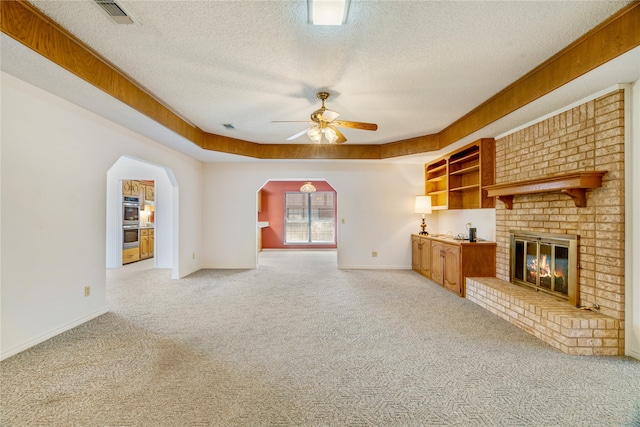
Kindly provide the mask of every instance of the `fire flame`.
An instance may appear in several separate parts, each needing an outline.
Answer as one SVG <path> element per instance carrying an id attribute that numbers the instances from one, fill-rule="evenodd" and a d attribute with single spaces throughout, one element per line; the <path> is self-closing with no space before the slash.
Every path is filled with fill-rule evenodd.
<path id="1" fill-rule="evenodd" d="M 539 273 L 540 277 L 543 278 L 552 277 L 557 278 L 561 278 L 564 284 L 565 276 L 562 271 L 555 270 L 552 274 L 550 265 L 547 259 L 547 255 L 543 254 L 540 259 L 540 264 L 538 267 L 538 260 L 535 258 L 531 258 L 528 263 L 527 267 L 531 276 L 534 277 Z"/>

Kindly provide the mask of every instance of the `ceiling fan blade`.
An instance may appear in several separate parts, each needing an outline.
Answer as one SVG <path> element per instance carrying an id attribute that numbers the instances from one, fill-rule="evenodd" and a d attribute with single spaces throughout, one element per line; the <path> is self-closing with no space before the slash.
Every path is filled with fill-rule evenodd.
<path id="1" fill-rule="evenodd" d="M 307 133 L 307 131 L 312 127 L 309 127 L 293 135 L 286 139 L 289 140 L 293 140 Z"/>
<path id="2" fill-rule="evenodd" d="M 338 120 L 339 121 L 333 121 L 332 124 L 338 126 L 363 130 L 375 131 L 378 127 L 377 124 L 370 123 L 358 122 Z"/>
<path id="3" fill-rule="evenodd" d="M 343 143 L 347 141 L 347 139 L 337 128 L 333 126 L 328 126 L 336 132 L 337 139 L 336 139 L 335 143 L 338 144 L 339 144 Z"/>
<path id="4" fill-rule="evenodd" d="M 294 121 L 286 121 L 279 120 L 275 121 L 271 121 L 271 123 L 313 123 L 313 122 L 308 120 Z"/>
<path id="5" fill-rule="evenodd" d="M 330 110 L 326 109 L 322 112 L 321 116 L 323 121 L 330 122 L 336 119 L 340 114 L 337 112 Z"/>

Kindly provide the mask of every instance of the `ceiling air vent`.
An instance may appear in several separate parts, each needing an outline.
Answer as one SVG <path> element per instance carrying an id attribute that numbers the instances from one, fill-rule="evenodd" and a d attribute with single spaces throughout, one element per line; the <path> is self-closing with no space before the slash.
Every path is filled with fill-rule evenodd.
<path id="1" fill-rule="evenodd" d="M 134 22 L 121 6 L 114 1 L 110 0 L 94 0 L 97 5 L 117 24 L 133 24 Z"/>

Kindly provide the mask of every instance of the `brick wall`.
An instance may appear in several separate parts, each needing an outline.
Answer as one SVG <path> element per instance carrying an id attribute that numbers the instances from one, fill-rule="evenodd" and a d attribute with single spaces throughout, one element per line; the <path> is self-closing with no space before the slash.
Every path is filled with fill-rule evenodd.
<path id="1" fill-rule="evenodd" d="M 514 196 L 512 210 L 506 210 L 502 202 L 496 202 L 497 274 L 500 279 L 509 281 L 509 230 L 527 230 L 543 232 L 576 234 L 580 236 L 579 273 L 580 300 L 583 305 L 599 304 L 601 314 L 620 320 L 623 328 L 624 312 L 624 95 L 622 89 L 610 93 L 511 134 L 496 141 L 496 184 L 511 182 L 578 171 L 602 170 L 609 172 L 604 175 L 602 188 L 587 191 L 587 207 L 577 208 L 569 196 L 557 193 Z"/>

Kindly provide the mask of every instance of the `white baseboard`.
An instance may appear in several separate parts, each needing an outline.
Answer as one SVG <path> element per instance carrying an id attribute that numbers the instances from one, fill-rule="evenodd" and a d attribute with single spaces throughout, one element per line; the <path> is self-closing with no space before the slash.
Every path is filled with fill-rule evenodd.
<path id="1" fill-rule="evenodd" d="M 241 265 L 233 266 L 235 265 L 227 266 L 228 265 L 222 266 L 210 264 L 205 264 L 203 265 L 202 265 L 201 269 L 207 269 L 228 270 L 248 270 L 255 269 L 258 267 L 255 265 Z"/>
<path id="2" fill-rule="evenodd" d="M 34 339 L 30 340 L 25 343 L 0 353 L 0 360 L 4 360 L 19 353 L 45 341 L 53 337 L 78 326 L 102 315 L 109 312 L 110 306 L 105 306 L 99 310 L 81 318 L 53 330 Z"/>
<path id="3" fill-rule="evenodd" d="M 364 270 L 409 270 L 412 268 L 409 266 L 387 265 L 338 265 L 338 269 L 347 270 L 353 269 L 353 270 L 357 269 Z"/>

